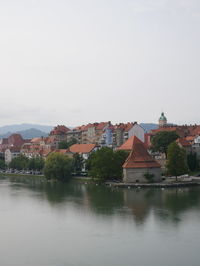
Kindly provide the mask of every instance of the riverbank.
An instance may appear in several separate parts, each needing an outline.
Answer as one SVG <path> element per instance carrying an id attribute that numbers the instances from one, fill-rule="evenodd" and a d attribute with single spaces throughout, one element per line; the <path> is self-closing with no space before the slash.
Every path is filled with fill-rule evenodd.
<path id="1" fill-rule="evenodd" d="M 72 177 L 71 180 L 72 181 L 88 184 L 95 184 L 100 183 L 110 187 L 119 188 L 129 188 L 127 189 L 134 188 L 168 188 L 185 187 L 200 186 L 200 178 L 192 180 L 193 181 L 181 181 L 175 182 L 177 181 L 170 182 L 166 182 L 166 181 L 158 183 L 126 183 L 114 182 L 110 181 L 103 183 L 98 179 L 94 179 L 90 177 L 75 176 L 77 177 Z M 46 180 L 45 176 L 43 175 L 22 174 L 10 173 L 0 173 L 0 176 L 5 177 L 24 178 L 34 178 L 38 179 L 40 178 L 49 182 L 49 180 Z M 55 181 L 57 180 L 52 180 Z"/>
<path id="2" fill-rule="evenodd" d="M 185 187 L 200 186 L 200 181 L 190 181 L 188 182 L 175 182 L 163 183 L 165 182 L 157 183 L 122 183 L 106 182 L 105 184 L 108 186 L 118 188 L 129 188 L 127 189 L 134 188 L 170 188 Z"/>
<path id="3" fill-rule="evenodd" d="M 40 179 L 38 178 L 44 179 L 48 182 L 51 180 L 47 180 L 44 175 L 40 175 L 26 174 L 9 173 L 0 173 L 0 178 L 1 176 L 3 177 L 7 177 L 24 178 L 33 178 Z M 99 182 L 99 180 L 91 178 L 91 177 L 74 176 L 70 179 L 73 181 L 83 183 L 95 183 Z M 53 180 L 51 181 L 55 181 L 57 180 Z"/>

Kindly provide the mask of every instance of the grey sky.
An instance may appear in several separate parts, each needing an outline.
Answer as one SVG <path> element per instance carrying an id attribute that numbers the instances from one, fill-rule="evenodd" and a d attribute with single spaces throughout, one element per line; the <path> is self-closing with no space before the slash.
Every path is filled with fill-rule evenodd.
<path id="1" fill-rule="evenodd" d="M 102 121 L 124 122 L 128 121 L 149 122 L 156 122 L 161 111 L 164 110 L 170 122 L 181 123 L 200 123 L 200 118 L 197 112 L 200 98 L 200 51 L 200 0 L 55 0 L 5 0 L 0 2 L 0 86 L 1 90 L 0 105 L 0 125 L 15 123 L 30 122 L 46 124 L 64 124 L 73 126 L 89 122 Z"/>

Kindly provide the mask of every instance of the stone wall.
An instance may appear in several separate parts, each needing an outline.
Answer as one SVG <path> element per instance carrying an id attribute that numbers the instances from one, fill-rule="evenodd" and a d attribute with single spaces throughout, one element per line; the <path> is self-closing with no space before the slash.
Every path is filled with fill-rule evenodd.
<path id="1" fill-rule="evenodd" d="M 156 182 L 158 182 L 162 180 L 161 175 L 161 169 L 159 168 L 138 168 L 134 169 L 128 168 L 127 169 L 123 169 L 123 182 L 125 183 L 129 183 L 133 182 L 134 183 L 138 182 L 145 183 L 149 182 L 145 177 L 144 175 L 147 173 L 155 175 L 154 176 L 153 181 Z"/>

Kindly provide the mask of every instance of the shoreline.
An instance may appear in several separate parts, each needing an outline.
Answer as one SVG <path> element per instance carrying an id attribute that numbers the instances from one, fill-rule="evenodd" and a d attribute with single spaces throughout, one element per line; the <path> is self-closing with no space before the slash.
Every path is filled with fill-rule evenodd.
<path id="1" fill-rule="evenodd" d="M 200 186 L 200 182 L 194 181 L 186 181 L 184 182 L 165 183 L 121 183 L 107 182 L 104 184 L 111 187 L 120 188 L 126 188 L 130 189 L 131 188 L 174 188 L 185 187 Z"/>
<path id="2" fill-rule="evenodd" d="M 116 188 L 128 188 L 126 189 L 135 188 L 139 189 L 142 188 L 172 188 L 189 187 L 200 186 L 200 180 L 196 180 L 192 181 L 170 182 L 150 183 L 126 183 L 110 182 L 108 181 L 101 184 L 105 184 L 103 185 L 111 187 Z M 1 177 L 29 178 L 34 178 L 39 179 L 37 178 L 45 179 L 48 183 L 49 181 L 48 179 L 47 181 L 44 175 L 20 174 L 12 173 L 0 173 L 0 177 L 3 176 Z M 72 177 L 71 180 L 74 181 L 82 183 L 82 182 L 86 182 L 87 184 L 91 183 L 95 183 L 99 181 L 100 180 L 95 180 L 89 177 L 80 177 L 76 176 L 78 177 Z"/>

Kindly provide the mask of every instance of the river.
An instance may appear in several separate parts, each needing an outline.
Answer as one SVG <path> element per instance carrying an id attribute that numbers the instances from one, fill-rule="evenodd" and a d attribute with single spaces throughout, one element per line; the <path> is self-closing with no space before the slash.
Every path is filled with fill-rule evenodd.
<path id="1" fill-rule="evenodd" d="M 72 182 L 64 184 L 60 183 L 48 183 L 36 178 L 10 178 L 0 177 L 0 265 L 5 266 L 170 266 L 200 266 L 200 258 L 198 253 L 200 246 L 200 188 L 168 189 L 115 189 L 101 185 Z"/>

